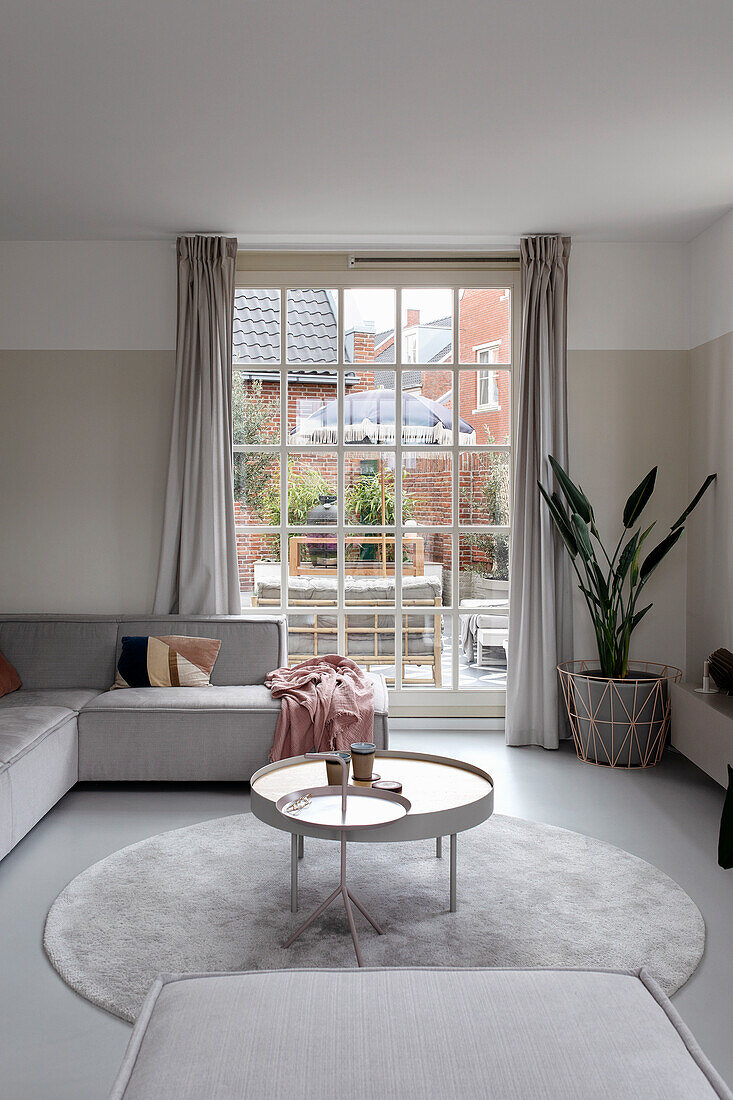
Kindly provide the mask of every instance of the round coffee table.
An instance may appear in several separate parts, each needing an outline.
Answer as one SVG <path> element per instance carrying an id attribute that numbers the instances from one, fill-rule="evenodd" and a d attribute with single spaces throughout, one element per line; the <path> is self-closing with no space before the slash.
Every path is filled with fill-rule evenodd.
<path id="1" fill-rule="evenodd" d="M 457 834 L 481 823 L 493 813 L 494 787 L 491 775 L 475 765 L 448 757 L 412 752 L 377 750 L 374 769 L 384 779 L 398 779 L 402 784 L 402 794 L 412 803 L 409 812 L 398 820 L 382 827 L 350 830 L 348 843 L 378 843 L 436 839 L 436 857 L 442 857 L 442 836 L 450 836 L 450 912 L 457 909 Z M 340 840 L 340 829 L 310 823 L 281 814 L 276 808 L 277 800 L 290 792 L 321 786 L 326 782 L 324 761 L 309 760 L 301 756 L 276 762 L 257 771 L 251 778 L 251 806 L 253 814 L 267 824 L 291 834 L 291 912 L 298 912 L 298 861 L 303 855 L 303 837 Z"/>

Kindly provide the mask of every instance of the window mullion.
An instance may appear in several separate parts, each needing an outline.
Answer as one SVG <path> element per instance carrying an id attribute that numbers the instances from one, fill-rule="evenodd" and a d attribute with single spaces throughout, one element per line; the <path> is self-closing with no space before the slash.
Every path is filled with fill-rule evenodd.
<path id="1" fill-rule="evenodd" d="M 288 509 L 287 462 L 287 442 L 289 421 L 286 365 L 287 359 L 287 288 L 280 287 L 280 376 L 279 380 L 280 418 L 280 528 L 279 526 L 281 575 L 280 584 L 280 607 L 286 614 L 289 603 L 288 540 L 287 529 Z"/>
<path id="2" fill-rule="evenodd" d="M 345 535 L 345 461 L 344 416 L 345 388 L 344 325 L 344 288 L 338 288 L 337 294 L 338 304 L 337 315 L 337 419 L 338 423 L 337 440 L 337 610 L 337 636 L 339 653 L 347 654 L 345 591 L 346 552 Z"/>
<path id="3" fill-rule="evenodd" d="M 402 313 L 402 286 L 397 286 L 395 296 L 395 329 L 394 336 L 395 358 L 395 532 L 395 619 L 394 626 L 395 690 L 401 690 L 403 685 L 402 649 L 403 643 L 403 627 L 402 538 L 403 523 L 402 508 L 402 427 L 401 422 L 402 400 L 402 340 L 401 335 Z"/>
<path id="4" fill-rule="evenodd" d="M 451 633 L 452 637 L 451 654 L 451 689 L 457 692 L 459 684 L 459 664 L 460 622 L 459 612 L 460 596 L 460 541 L 458 534 L 460 527 L 460 461 L 461 457 L 459 441 L 460 435 L 460 376 L 457 364 L 460 362 L 459 323 L 460 295 L 458 287 L 453 287 L 453 321 L 454 363 L 452 380 L 453 436 L 453 450 L 452 467 L 453 471 L 452 500 L 451 557 L 453 567 L 451 571 Z"/>

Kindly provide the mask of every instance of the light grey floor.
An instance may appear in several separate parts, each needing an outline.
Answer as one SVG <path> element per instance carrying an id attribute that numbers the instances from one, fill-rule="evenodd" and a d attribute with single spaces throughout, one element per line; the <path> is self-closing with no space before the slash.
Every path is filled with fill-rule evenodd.
<path id="1" fill-rule="evenodd" d="M 107 1094 L 129 1036 L 129 1026 L 92 1006 L 67 989 L 46 961 L 41 945 L 42 925 L 50 903 L 71 878 L 93 862 L 127 844 L 168 829 L 247 809 L 247 787 L 87 787 L 75 788 L 0 864 L 0 1095 L 6 1100 L 95 1100 Z M 641 772 L 613 772 L 578 763 L 569 746 L 554 754 L 537 749 L 507 749 L 501 734 L 484 732 L 397 733 L 391 745 L 459 756 L 485 766 L 495 777 L 497 811 L 555 824 L 607 840 L 655 864 L 681 884 L 699 906 L 707 923 L 707 949 L 699 969 L 673 1000 L 713 1063 L 728 1081 L 733 1081 L 733 871 L 725 872 L 716 867 L 717 828 L 723 799 L 723 791 L 682 758 L 670 754 L 659 768 Z"/>

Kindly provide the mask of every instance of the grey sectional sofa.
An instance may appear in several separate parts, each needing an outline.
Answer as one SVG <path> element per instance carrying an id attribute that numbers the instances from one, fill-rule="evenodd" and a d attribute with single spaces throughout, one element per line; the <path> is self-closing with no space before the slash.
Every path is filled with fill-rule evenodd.
<path id="1" fill-rule="evenodd" d="M 472 969 L 393 969 L 383 970 L 301 970 L 199 975 L 164 975 L 155 981 L 137 1020 L 110 1100 L 289 1100 L 294 1097 L 366 1100 L 617 1100 L 733 1100 L 730 1093 L 663 992 L 645 972 Z"/>
<path id="2" fill-rule="evenodd" d="M 287 631 L 284 617 L 82 616 L 0 615 L 0 650 L 18 671 L 23 688 L 0 699 L 0 855 L 1 859 L 77 781 L 245 781 L 267 761 L 280 707 L 263 683 L 267 672 L 287 663 Z M 222 643 L 209 688 L 147 688 L 110 691 L 123 635 L 155 635 L 178 634 L 220 638 Z M 374 739 L 380 749 L 388 747 L 387 693 L 383 678 L 373 675 L 375 699 Z"/>

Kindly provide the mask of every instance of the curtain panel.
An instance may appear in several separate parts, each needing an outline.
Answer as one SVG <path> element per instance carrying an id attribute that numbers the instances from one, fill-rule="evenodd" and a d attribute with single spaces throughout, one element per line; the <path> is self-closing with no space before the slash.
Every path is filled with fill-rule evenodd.
<path id="1" fill-rule="evenodd" d="M 241 611 L 234 519 L 232 452 L 232 337 L 237 239 L 215 236 L 181 236 L 177 243 L 178 275 L 178 305 L 175 398 L 160 563 L 154 603 L 154 613 L 209 614 L 237 614 Z"/>
<path id="2" fill-rule="evenodd" d="M 550 453 L 566 468 L 568 455 L 567 394 L 567 271 L 571 238 L 556 236 L 530 236 L 520 240 L 522 287 L 521 353 L 518 374 L 518 418 L 515 457 L 514 503 L 510 568 L 510 613 L 508 655 L 506 740 L 509 745 L 535 745 L 557 749 L 560 739 L 568 735 L 558 684 L 557 664 L 572 656 L 572 613 L 570 568 L 565 551 L 539 495 L 537 483 L 552 484 L 553 475 L 547 459 Z"/>

